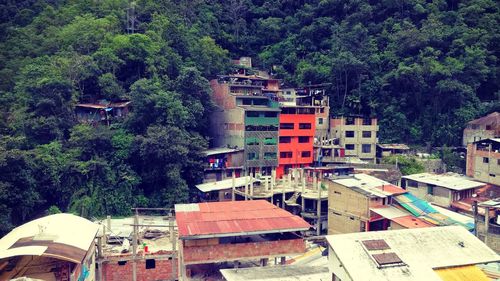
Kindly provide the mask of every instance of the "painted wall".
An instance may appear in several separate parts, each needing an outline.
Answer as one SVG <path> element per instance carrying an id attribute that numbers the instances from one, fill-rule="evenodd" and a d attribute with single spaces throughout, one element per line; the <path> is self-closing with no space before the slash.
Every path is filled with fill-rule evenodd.
<path id="1" fill-rule="evenodd" d="M 346 117 L 336 118 L 330 120 L 331 132 L 333 136 L 339 138 L 340 142 L 340 145 L 345 146 L 349 144 L 354 144 L 354 150 L 345 150 L 345 156 L 356 156 L 361 159 L 374 160 L 376 153 L 376 145 L 378 142 L 377 134 L 379 129 L 376 118 L 371 118 L 371 125 L 363 125 L 363 118 L 354 118 L 354 125 L 346 125 Z M 370 153 L 364 153 L 362 148 L 363 144 L 370 145 Z M 346 131 L 354 131 L 354 136 L 350 137 L 346 137 Z M 367 131 L 371 132 L 371 137 L 363 137 L 363 131 Z"/>
<path id="2" fill-rule="evenodd" d="M 328 234 L 350 233 L 359 232 L 362 230 L 363 226 L 369 219 L 369 198 L 346 187 L 333 182 L 328 182 L 328 228 Z"/>
<path id="3" fill-rule="evenodd" d="M 166 280 L 174 280 L 178 277 L 177 270 L 178 264 L 177 259 L 168 260 L 168 259 L 161 260 L 155 259 L 155 268 L 150 269 L 146 269 L 146 264 L 145 260 L 138 261 L 136 266 L 137 272 L 137 281 Z M 115 259 L 105 263 L 103 263 L 103 273 L 104 281 L 132 281 L 132 261 L 127 261 L 122 265 L 117 264 L 119 259 Z M 168 254 L 167 252 L 162 254 Z M 175 269 L 175 275 L 173 274 Z"/>

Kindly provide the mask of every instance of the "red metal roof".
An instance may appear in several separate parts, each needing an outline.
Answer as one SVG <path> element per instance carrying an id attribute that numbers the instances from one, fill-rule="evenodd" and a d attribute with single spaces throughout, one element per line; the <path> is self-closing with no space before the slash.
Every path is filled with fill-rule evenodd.
<path id="1" fill-rule="evenodd" d="M 219 202 L 200 203 L 188 205 L 198 205 L 184 212 L 183 205 L 176 205 L 176 218 L 180 238 L 202 236 L 227 236 L 256 232 L 265 233 L 283 232 L 301 230 L 306 230 L 311 227 L 308 223 L 301 218 L 286 211 L 264 200 L 255 200 L 251 201 Z"/>
<path id="2" fill-rule="evenodd" d="M 391 220 L 407 228 L 419 228 L 427 227 L 431 227 L 435 226 L 433 225 L 413 216 L 410 215 L 408 216 L 393 218 Z"/>
<path id="3" fill-rule="evenodd" d="M 391 193 L 391 195 L 394 195 L 406 193 L 407 191 L 401 188 L 394 185 L 384 185 L 382 186 L 378 186 L 377 188 L 385 192 Z"/>

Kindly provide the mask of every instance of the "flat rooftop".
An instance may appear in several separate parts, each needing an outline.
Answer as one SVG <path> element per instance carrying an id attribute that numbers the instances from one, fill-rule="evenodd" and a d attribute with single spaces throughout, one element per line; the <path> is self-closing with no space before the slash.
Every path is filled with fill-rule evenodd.
<path id="1" fill-rule="evenodd" d="M 298 216 L 292 214 L 264 200 L 250 200 L 248 201 L 239 201 L 199 203 L 195 204 L 179 204 L 175 205 L 176 218 L 178 226 L 180 239 L 197 239 L 219 237 L 226 237 L 246 235 L 252 235 L 301 231 L 307 230 L 311 227 L 308 223 Z"/>
<path id="2" fill-rule="evenodd" d="M 485 184 L 480 182 L 474 181 L 467 177 L 453 173 L 439 174 L 423 173 L 415 174 L 401 177 L 402 178 L 433 185 L 438 186 L 457 191 L 464 190 L 481 187 L 485 186 Z"/>
<path id="3" fill-rule="evenodd" d="M 343 274 L 350 276 L 352 280 L 366 280 L 366 276 L 370 276 L 370 280 L 442 280 L 435 270 L 456 267 L 487 263 L 500 261 L 500 257 L 476 237 L 461 226 L 436 227 L 381 231 L 333 235 L 326 236 L 327 240 L 335 257 L 329 261 L 331 268 L 337 275 Z M 342 264 L 342 268 L 338 268 L 338 260 Z"/>
<path id="4" fill-rule="evenodd" d="M 107 238 L 103 243 L 103 252 L 105 257 L 128 255 L 132 253 L 133 226 L 134 222 L 134 217 L 129 217 L 125 218 L 110 218 L 111 230 L 108 229 L 107 224 L 107 219 L 100 220 L 95 222 L 100 228 L 100 233 L 104 233 Z M 164 251 L 173 251 L 173 246 L 170 237 L 170 227 L 163 227 L 169 225 L 169 220 L 167 216 L 151 216 L 139 215 L 138 219 L 139 225 L 138 230 L 139 246 L 138 251 L 143 251 L 142 243 L 146 244 L 148 247 L 148 252 L 152 254 Z M 123 248 L 122 243 L 124 239 L 128 239 L 130 242 L 130 246 L 127 252 L 122 252 Z M 175 237 L 177 231 L 176 228 L 176 223 L 174 219 L 173 224 Z"/>
<path id="5" fill-rule="evenodd" d="M 405 190 L 390 183 L 369 175 L 360 173 L 362 174 L 354 174 L 351 176 L 339 179 L 333 179 L 332 182 L 339 184 L 366 195 L 370 197 L 374 197 L 385 198 L 392 195 L 406 193 Z"/>
<path id="6" fill-rule="evenodd" d="M 328 267 L 324 266 L 291 265 L 284 266 L 277 266 L 257 267 L 233 269 L 222 269 L 220 270 L 226 281 L 248 281 L 252 280 L 267 281 L 324 281 L 331 280 L 331 276 L 329 273 Z"/>

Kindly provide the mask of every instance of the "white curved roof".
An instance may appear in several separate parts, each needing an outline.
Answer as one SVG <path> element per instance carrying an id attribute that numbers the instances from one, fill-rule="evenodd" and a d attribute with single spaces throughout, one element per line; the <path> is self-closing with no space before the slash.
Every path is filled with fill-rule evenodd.
<path id="1" fill-rule="evenodd" d="M 40 218 L 24 224 L 14 229 L 0 240 L 0 259 L 16 256 L 30 255 L 39 256 L 48 256 L 78 263 L 82 261 L 94 240 L 98 230 L 99 226 L 84 218 L 70 214 L 61 213 Z"/>

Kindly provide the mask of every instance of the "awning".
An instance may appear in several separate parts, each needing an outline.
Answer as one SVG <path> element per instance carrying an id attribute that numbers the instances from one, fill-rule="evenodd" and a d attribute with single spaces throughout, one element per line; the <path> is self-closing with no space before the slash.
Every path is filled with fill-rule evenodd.
<path id="1" fill-rule="evenodd" d="M 216 191 L 221 190 L 228 189 L 232 188 L 232 185 L 233 179 L 231 178 L 229 179 L 213 182 L 201 184 L 196 185 L 196 186 L 200 191 L 205 192 Z M 259 180 L 252 178 L 249 176 L 245 176 L 243 177 L 235 178 L 235 187 L 241 187 L 246 185 L 244 184 L 248 184 L 251 180 L 252 183 L 259 182 Z"/>

